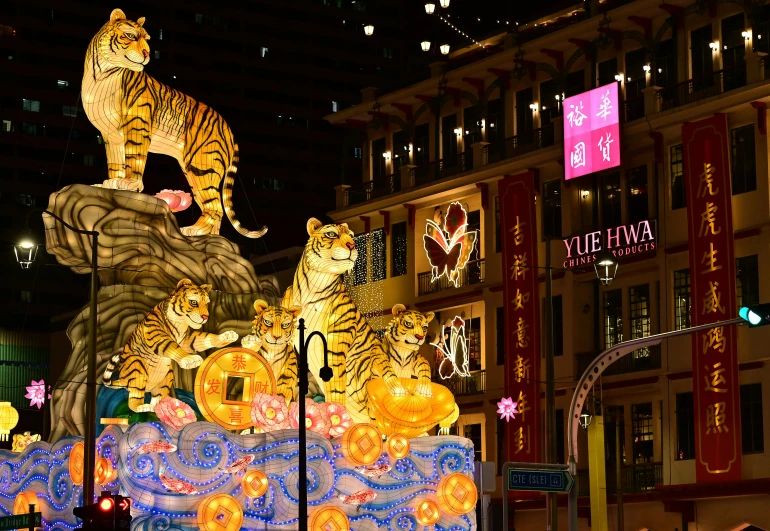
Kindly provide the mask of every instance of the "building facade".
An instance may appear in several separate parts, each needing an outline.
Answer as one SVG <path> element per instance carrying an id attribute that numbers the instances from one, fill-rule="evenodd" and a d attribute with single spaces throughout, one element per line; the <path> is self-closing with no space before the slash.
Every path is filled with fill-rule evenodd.
<path id="1" fill-rule="evenodd" d="M 335 125 L 359 128 L 364 133 L 362 174 L 337 187 L 337 208 L 328 214 L 335 222 L 347 222 L 358 236 L 359 260 L 349 283 L 376 330 L 385 328 L 394 304 L 436 313 L 428 336 L 434 344 L 457 315 L 463 319 L 468 348 L 468 376 L 446 376 L 436 365 L 435 349 L 427 340 L 420 353 L 434 363 L 434 380 L 453 389 L 461 412 L 453 431 L 475 442 L 477 459 L 497 463 L 496 505 L 501 503 L 501 462 L 518 460 L 506 452 L 506 424 L 496 413 L 498 401 L 508 396 L 503 372 L 512 355 L 503 338 L 515 332 L 503 324 L 509 301 L 504 300 L 504 278 L 511 273 L 503 267 L 499 187 L 504 177 L 527 172 L 535 189 L 538 267 L 545 268 L 546 245 L 551 245 L 556 401 L 556 462 L 567 462 L 567 415 L 578 377 L 599 353 L 622 342 L 689 327 L 698 303 L 692 302 L 686 177 L 682 125 L 720 114 L 727 117 L 735 275 L 737 307 L 770 301 L 770 284 L 763 273 L 770 264 L 770 196 L 765 108 L 770 98 L 768 6 L 764 3 L 636 0 L 632 2 L 586 3 L 586 8 L 564 10 L 500 36 L 502 51 L 474 62 L 462 61 L 462 51 L 432 66 L 432 79 L 389 93 L 364 92 L 364 103 L 327 117 Z M 605 469 L 609 527 L 617 527 L 616 460 L 620 456 L 625 530 L 696 528 L 715 531 L 770 527 L 764 500 L 770 484 L 770 455 L 765 443 L 770 425 L 770 369 L 767 365 L 770 328 L 737 327 L 742 477 L 737 481 L 696 481 L 696 451 L 692 337 L 685 335 L 630 353 L 607 370 L 593 388 L 588 409 L 604 415 L 604 463 L 590 463 Z M 564 129 L 576 117 L 565 98 L 615 83 L 619 92 L 620 166 L 566 181 Z M 425 240 L 455 201 L 467 212 L 467 231 L 477 232 L 477 243 L 455 281 L 434 277 Z M 620 246 L 618 274 L 608 286 L 599 282 L 587 254 L 592 233 L 618 235 L 621 227 L 640 232 L 649 227 L 654 244 Z M 581 529 L 590 528 L 588 438 L 580 428 L 577 483 Z M 515 496 L 511 529 L 544 529 L 544 499 Z M 566 499 L 559 499 L 558 528 L 566 529 Z M 545 296 L 544 271 L 538 271 L 541 322 Z M 541 359 L 539 381 L 546 381 Z"/>

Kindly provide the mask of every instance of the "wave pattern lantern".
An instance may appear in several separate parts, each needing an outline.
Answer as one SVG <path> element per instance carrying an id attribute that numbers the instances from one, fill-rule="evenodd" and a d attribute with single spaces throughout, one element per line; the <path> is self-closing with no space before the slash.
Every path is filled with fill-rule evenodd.
<path id="1" fill-rule="evenodd" d="M 161 199 L 167 203 L 172 212 L 180 212 L 186 210 L 191 205 L 192 201 L 191 195 L 185 191 L 164 189 L 154 197 Z"/>
<path id="2" fill-rule="evenodd" d="M 465 336 L 464 320 L 460 317 L 456 316 L 449 327 L 442 325 L 441 341 L 438 343 L 431 343 L 443 357 L 439 365 L 438 371 L 442 379 L 447 379 L 456 374 L 462 377 L 470 377 L 469 366 L 468 342 Z"/>
<path id="3" fill-rule="evenodd" d="M 478 236 L 477 231 L 467 232 L 468 219 L 466 211 L 459 202 L 451 202 L 443 221 L 438 210 L 436 219 L 427 221 L 426 233 L 423 237 L 425 250 L 432 269 L 432 282 L 445 275 L 450 283 L 459 286 L 459 280 L 460 272 L 466 265 L 472 252 Z"/>

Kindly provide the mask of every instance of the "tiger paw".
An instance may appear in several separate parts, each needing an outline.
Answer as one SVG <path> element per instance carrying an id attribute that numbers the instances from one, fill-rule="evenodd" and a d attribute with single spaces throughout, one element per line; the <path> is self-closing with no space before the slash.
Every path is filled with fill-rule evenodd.
<path id="1" fill-rule="evenodd" d="M 126 190 L 138 192 L 142 192 L 143 188 L 143 182 L 140 180 L 136 180 L 120 178 L 106 179 L 101 185 L 94 185 L 94 186 L 117 190 Z"/>
<path id="2" fill-rule="evenodd" d="M 189 226 L 180 228 L 180 232 L 184 235 L 189 237 L 194 236 L 201 236 L 210 234 L 212 232 L 210 228 L 208 231 L 205 227 L 201 227 L 196 225 Z"/>
<path id="3" fill-rule="evenodd" d="M 198 355 L 190 355 L 180 359 L 178 362 L 179 367 L 185 369 L 190 369 L 195 368 L 201 365 L 203 358 Z"/>
<path id="4" fill-rule="evenodd" d="M 136 413 L 150 412 L 154 411 L 154 405 L 152 404 L 142 404 L 142 405 L 135 407 L 137 408 L 132 408 Z"/>
<path id="5" fill-rule="evenodd" d="M 234 342 L 238 340 L 239 336 L 238 332 L 232 331 L 227 331 L 223 333 L 218 335 L 218 346 L 224 346 Z"/>
<path id="6" fill-rule="evenodd" d="M 248 349 L 253 350 L 257 350 L 261 344 L 261 340 L 255 335 L 250 334 L 242 338 L 241 343 L 242 347 Z"/>
<path id="7" fill-rule="evenodd" d="M 415 395 L 420 396 L 426 398 L 432 398 L 433 396 L 432 390 L 430 384 L 425 385 L 418 385 L 415 390 Z"/>
<path id="8" fill-rule="evenodd" d="M 409 393 L 406 388 L 401 385 L 400 382 L 394 382 L 388 385 L 389 390 L 392 396 L 397 397 L 403 397 L 408 395 Z"/>

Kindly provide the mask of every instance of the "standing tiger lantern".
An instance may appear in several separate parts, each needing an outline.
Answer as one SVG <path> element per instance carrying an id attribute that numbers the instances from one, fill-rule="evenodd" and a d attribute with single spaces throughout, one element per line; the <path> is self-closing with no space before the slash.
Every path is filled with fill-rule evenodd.
<path id="1" fill-rule="evenodd" d="M 149 35 L 143 27 L 146 18 L 141 17 L 135 21 L 128 20 L 122 10 L 115 8 L 107 22 L 91 40 L 86 54 L 81 93 L 84 109 L 90 121 L 101 133 L 105 143 L 108 167 L 108 179 L 98 186 L 141 192 L 144 188 L 143 177 L 149 152 L 169 155 L 178 161 L 192 189 L 194 199 L 202 211 L 201 217 L 191 226 L 180 229 L 187 237 L 219 233 L 224 212 L 236 230 L 248 238 L 259 238 L 267 232 L 266 226 L 253 232 L 243 228 L 235 215 L 232 204 L 232 189 L 239 160 L 239 150 L 231 130 L 220 114 L 206 105 L 156 80 L 143 71 L 150 59 Z"/>

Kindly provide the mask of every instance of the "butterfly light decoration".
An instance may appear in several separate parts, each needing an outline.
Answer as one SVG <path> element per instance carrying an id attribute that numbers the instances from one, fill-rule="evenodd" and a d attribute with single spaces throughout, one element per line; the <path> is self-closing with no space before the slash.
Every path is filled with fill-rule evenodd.
<path id="1" fill-rule="evenodd" d="M 446 325 L 442 326 L 441 341 L 438 343 L 431 343 L 443 357 L 438 368 L 438 372 L 442 379 L 447 379 L 456 374 L 462 377 L 466 377 L 470 376 L 469 367 L 469 359 L 467 341 L 465 335 L 464 321 L 461 317 L 456 316 L 447 331 Z"/>
<path id="2" fill-rule="evenodd" d="M 451 283 L 458 287 L 460 271 L 466 266 L 477 239 L 477 231 L 467 232 L 467 214 L 460 202 L 453 202 L 449 205 L 446 215 L 442 221 L 440 211 L 437 211 L 436 219 L 427 221 L 426 233 L 423 237 L 425 250 L 432 269 L 432 283 L 445 274 Z"/>

